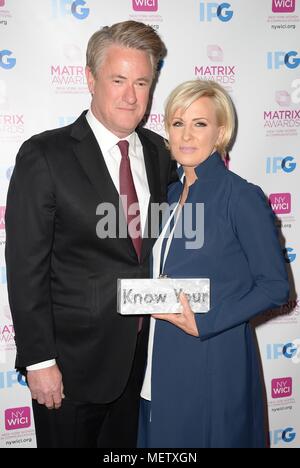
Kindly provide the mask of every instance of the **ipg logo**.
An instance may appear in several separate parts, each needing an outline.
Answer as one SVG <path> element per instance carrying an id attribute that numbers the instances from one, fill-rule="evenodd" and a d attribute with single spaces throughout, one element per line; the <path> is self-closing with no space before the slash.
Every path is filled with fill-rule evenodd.
<path id="1" fill-rule="evenodd" d="M 277 70 L 283 66 L 285 66 L 290 69 L 296 69 L 300 64 L 300 59 L 298 56 L 298 52 L 296 51 L 282 52 L 284 51 L 275 51 L 273 52 L 267 52 L 267 68 L 270 70 L 274 69 Z"/>
<path id="2" fill-rule="evenodd" d="M 6 177 L 8 181 L 10 181 L 14 168 L 14 166 L 10 166 L 6 171 Z"/>
<path id="3" fill-rule="evenodd" d="M 6 267 L 2 266 L 4 267 L 0 267 L 0 280 L 1 284 L 5 284 L 7 283 L 6 268 Z"/>
<path id="4" fill-rule="evenodd" d="M 296 1 L 297 0 L 272 0 L 272 12 L 275 13 L 290 13 L 295 11 Z"/>
<path id="5" fill-rule="evenodd" d="M 285 258 L 286 263 L 293 263 L 296 259 L 297 256 L 295 252 L 294 254 L 294 249 L 290 247 L 286 247 L 288 248 L 283 249 L 283 253 Z"/>
<path id="6" fill-rule="evenodd" d="M 9 57 L 12 55 L 12 51 L 5 49 L 4 49 L 0 51 L 0 67 L 4 69 L 9 69 L 13 68 L 16 64 L 16 59 L 12 57 Z"/>
<path id="7" fill-rule="evenodd" d="M 79 20 L 83 20 L 87 18 L 89 14 L 90 9 L 85 6 L 87 2 L 83 0 L 52 0 L 52 18 L 63 17 L 72 14 L 75 18 Z"/>
<path id="8" fill-rule="evenodd" d="M 132 6 L 134 11 L 147 11 L 145 12 L 154 11 L 158 11 L 158 0 L 132 0 Z"/>
<path id="9" fill-rule="evenodd" d="M 294 364 L 298 364 L 300 361 L 300 339 L 297 338 L 291 342 L 285 343 L 279 343 L 267 344 L 266 350 L 266 354 L 267 360 L 278 360 L 283 358 L 291 360 Z"/>
<path id="10" fill-rule="evenodd" d="M 200 21 L 204 22 L 205 21 L 211 22 L 216 18 L 223 22 L 227 22 L 231 20 L 233 16 L 233 12 L 234 11 L 230 10 L 231 5 L 226 2 L 220 4 L 216 3 L 207 2 L 209 3 L 200 2 Z"/>
<path id="11" fill-rule="evenodd" d="M 276 446 L 282 443 L 291 443 L 295 440 L 296 436 L 296 433 L 294 429 L 295 428 L 289 427 L 285 429 L 277 429 L 269 432 L 271 446 Z"/>
<path id="12" fill-rule="evenodd" d="M 266 162 L 266 173 L 269 174 L 275 174 L 282 171 L 288 174 L 292 173 L 295 169 L 296 169 L 297 165 L 294 159 L 294 157 L 290 156 L 279 156 L 277 157 L 267 157 Z"/>
<path id="13" fill-rule="evenodd" d="M 58 123 L 59 127 L 63 127 L 72 124 L 77 118 L 77 116 L 59 116 L 58 119 Z"/>
<path id="14" fill-rule="evenodd" d="M 25 377 L 19 372 L 12 370 L 13 371 L 1 372 L 0 373 L 0 390 L 3 389 L 8 388 L 12 388 L 17 385 L 25 388 L 27 385 Z"/>

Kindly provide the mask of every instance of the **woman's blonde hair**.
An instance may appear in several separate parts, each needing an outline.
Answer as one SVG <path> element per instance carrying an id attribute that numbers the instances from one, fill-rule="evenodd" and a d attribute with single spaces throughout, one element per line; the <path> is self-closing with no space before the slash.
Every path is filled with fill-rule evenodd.
<path id="1" fill-rule="evenodd" d="M 220 85 L 214 81 L 201 80 L 197 79 L 184 82 L 175 88 L 168 97 L 165 108 L 165 127 L 167 134 L 170 127 L 172 118 L 178 109 L 182 109 L 183 112 L 195 101 L 202 97 L 207 97 L 211 98 L 215 106 L 217 121 L 218 125 L 224 127 L 223 135 L 217 145 L 217 150 L 222 156 L 226 155 L 229 145 L 233 138 L 235 130 L 235 113 L 232 101 L 226 90 Z"/>
<path id="2" fill-rule="evenodd" d="M 158 67 L 159 62 L 166 54 L 166 48 L 162 40 L 152 27 L 140 22 L 132 21 L 124 21 L 113 25 L 104 27 L 92 35 L 88 43 L 86 55 L 86 64 L 90 69 L 95 78 L 99 67 L 103 61 L 107 50 L 110 46 L 115 45 L 131 48 L 143 51 L 149 54 L 153 69 L 153 77 L 155 77 Z"/>

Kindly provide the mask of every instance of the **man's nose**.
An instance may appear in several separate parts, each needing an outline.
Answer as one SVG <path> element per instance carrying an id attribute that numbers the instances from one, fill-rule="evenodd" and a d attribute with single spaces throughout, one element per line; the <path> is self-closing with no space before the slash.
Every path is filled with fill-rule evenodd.
<path id="1" fill-rule="evenodd" d="M 126 89 L 124 96 L 124 100 L 128 103 L 131 104 L 135 104 L 137 100 L 136 93 L 134 86 L 128 86 Z"/>

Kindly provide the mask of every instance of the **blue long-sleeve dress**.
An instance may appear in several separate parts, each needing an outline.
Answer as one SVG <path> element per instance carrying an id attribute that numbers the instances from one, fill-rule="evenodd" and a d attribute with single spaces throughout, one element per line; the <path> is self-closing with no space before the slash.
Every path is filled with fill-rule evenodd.
<path id="1" fill-rule="evenodd" d="M 174 237 L 170 246 L 163 273 L 171 277 L 211 278 L 211 308 L 207 314 L 195 314 L 199 337 L 189 335 L 169 322 L 156 320 L 153 348 L 151 387 L 151 420 L 141 411 L 139 442 L 140 447 L 179 447 L 183 448 L 200 447 L 265 447 L 266 441 L 263 387 L 256 344 L 248 321 L 265 310 L 281 305 L 288 299 L 289 288 L 284 258 L 279 242 L 273 214 L 261 189 L 239 177 L 226 168 L 218 153 L 214 154 L 196 168 L 197 180 L 190 188 L 186 204 L 204 203 L 204 245 L 198 249 L 186 249 L 186 241 L 191 239 Z M 169 192 L 169 204 L 178 201 L 183 187 L 180 181 L 171 186 Z"/>

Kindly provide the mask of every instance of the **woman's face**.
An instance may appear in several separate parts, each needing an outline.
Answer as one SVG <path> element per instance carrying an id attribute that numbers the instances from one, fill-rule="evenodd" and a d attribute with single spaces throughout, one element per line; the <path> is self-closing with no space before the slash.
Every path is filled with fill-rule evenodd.
<path id="1" fill-rule="evenodd" d="M 182 109 L 178 109 L 171 118 L 169 130 L 169 143 L 172 155 L 178 163 L 185 167 L 195 167 L 206 160 L 214 151 L 217 143 L 222 136 L 225 127 L 218 126 L 214 102 L 210 97 L 201 97 L 193 103 L 183 113 Z"/>

